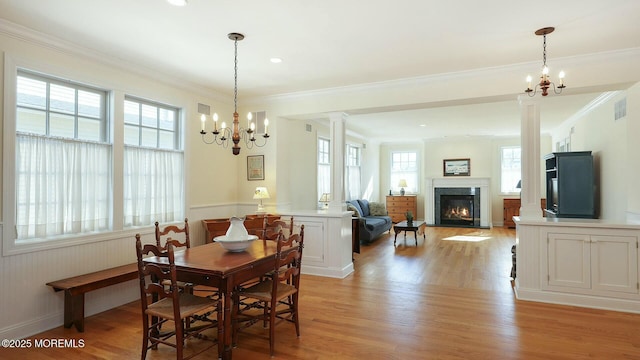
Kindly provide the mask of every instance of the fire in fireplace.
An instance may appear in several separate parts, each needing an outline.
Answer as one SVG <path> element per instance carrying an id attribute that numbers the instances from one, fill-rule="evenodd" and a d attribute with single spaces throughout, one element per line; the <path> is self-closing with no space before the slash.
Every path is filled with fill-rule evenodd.
<path id="1" fill-rule="evenodd" d="M 435 225 L 444 226 L 476 227 L 480 227 L 480 188 L 435 188 Z"/>

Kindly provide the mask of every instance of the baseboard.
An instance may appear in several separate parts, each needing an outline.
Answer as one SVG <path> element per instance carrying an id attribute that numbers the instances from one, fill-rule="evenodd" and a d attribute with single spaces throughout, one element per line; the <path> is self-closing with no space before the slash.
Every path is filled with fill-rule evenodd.
<path id="1" fill-rule="evenodd" d="M 351 274 L 354 270 L 353 264 L 351 261 L 348 265 L 341 269 L 333 268 L 310 266 L 306 265 L 303 263 L 301 271 L 302 274 L 319 276 L 337 278 L 342 279 L 346 277 Z"/>
<path id="2" fill-rule="evenodd" d="M 516 286 L 515 290 L 516 298 L 520 300 L 542 302 L 563 305 L 574 306 L 633 313 L 640 313 L 639 300 L 632 300 L 611 298 L 607 298 L 577 294 L 562 293 L 538 290 L 534 289 L 523 289 Z"/>

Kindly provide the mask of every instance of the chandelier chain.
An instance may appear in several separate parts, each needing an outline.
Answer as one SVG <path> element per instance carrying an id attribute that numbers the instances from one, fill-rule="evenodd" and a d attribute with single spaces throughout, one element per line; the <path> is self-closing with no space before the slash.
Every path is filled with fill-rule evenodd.
<path id="1" fill-rule="evenodd" d="M 238 75 L 237 77 L 238 67 L 237 48 L 238 44 L 238 40 L 237 37 L 234 41 L 235 46 L 234 59 L 234 112 L 238 113 L 237 112 L 237 81 Z"/>
<path id="2" fill-rule="evenodd" d="M 546 56 L 547 58 L 546 49 L 546 35 L 544 35 L 543 38 L 543 67 L 546 66 Z"/>

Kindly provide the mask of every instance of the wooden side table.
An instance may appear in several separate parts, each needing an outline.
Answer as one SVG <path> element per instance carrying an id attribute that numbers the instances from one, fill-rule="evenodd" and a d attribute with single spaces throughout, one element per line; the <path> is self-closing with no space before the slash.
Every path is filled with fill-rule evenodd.
<path id="1" fill-rule="evenodd" d="M 417 246 L 417 234 L 419 229 L 423 233 L 423 239 L 427 240 L 425 232 L 426 224 L 424 220 L 415 220 L 409 225 L 406 220 L 398 223 L 394 225 L 394 230 L 395 234 L 394 241 L 394 247 L 396 246 L 397 234 L 404 230 L 404 237 L 406 242 L 406 231 L 413 231 L 415 240 Z"/>

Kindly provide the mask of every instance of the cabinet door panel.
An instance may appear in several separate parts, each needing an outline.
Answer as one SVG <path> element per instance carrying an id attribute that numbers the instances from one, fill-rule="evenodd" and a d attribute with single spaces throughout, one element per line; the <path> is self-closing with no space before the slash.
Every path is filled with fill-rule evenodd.
<path id="1" fill-rule="evenodd" d="M 638 293 L 637 282 L 638 284 L 638 269 L 636 245 L 637 241 L 637 237 L 621 236 L 591 236 L 592 246 L 591 245 L 592 268 L 592 288 L 595 290 L 612 291 L 630 293 Z"/>
<path id="2" fill-rule="evenodd" d="M 590 239 L 589 235 L 574 234 L 550 234 L 548 236 L 548 284 L 554 286 L 559 286 L 588 289 L 591 285 L 590 256 Z"/>

